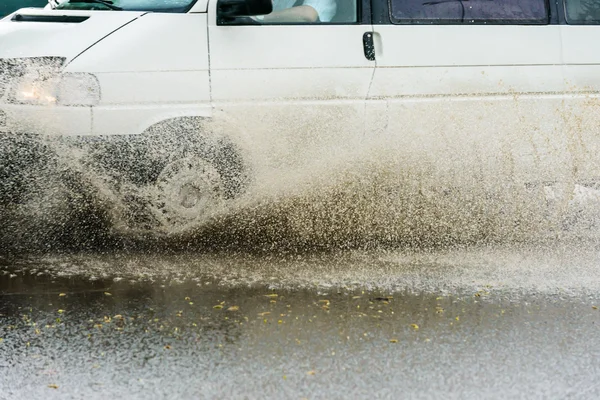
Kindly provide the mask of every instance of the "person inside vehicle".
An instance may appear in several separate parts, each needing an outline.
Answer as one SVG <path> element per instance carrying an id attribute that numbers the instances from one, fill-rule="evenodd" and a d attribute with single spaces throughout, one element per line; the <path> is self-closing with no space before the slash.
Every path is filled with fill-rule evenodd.
<path id="1" fill-rule="evenodd" d="M 336 0 L 273 0 L 273 12 L 267 15 L 254 17 L 258 22 L 265 23 L 303 23 L 330 22 L 335 15 L 337 7 Z"/>

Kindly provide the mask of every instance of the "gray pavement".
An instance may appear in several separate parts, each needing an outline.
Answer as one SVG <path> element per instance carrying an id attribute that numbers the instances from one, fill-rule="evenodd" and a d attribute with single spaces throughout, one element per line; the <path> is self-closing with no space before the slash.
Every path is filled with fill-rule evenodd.
<path id="1" fill-rule="evenodd" d="M 279 257 L 269 256 L 202 254 L 177 255 L 83 254 L 2 259 L 0 270 L 0 399 L 242 399 L 246 398 L 335 399 L 340 398 L 481 399 L 591 399 L 600 398 L 600 311 L 598 251 L 588 246 L 568 254 L 557 250 L 466 249 L 436 253 L 366 252 Z"/>

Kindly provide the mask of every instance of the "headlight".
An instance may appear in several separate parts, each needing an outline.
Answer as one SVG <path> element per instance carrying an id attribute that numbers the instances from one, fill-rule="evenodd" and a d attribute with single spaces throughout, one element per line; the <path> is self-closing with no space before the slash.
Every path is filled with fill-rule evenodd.
<path id="1" fill-rule="evenodd" d="M 85 106 L 92 106 L 98 104 L 100 97 L 100 88 L 97 78 L 93 75 L 85 73 L 68 73 L 51 76 L 40 76 L 40 74 L 34 73 L 24 75 L 15 82 L 10 100 L 15 103 L 21 104 L 44 105 Z"/>

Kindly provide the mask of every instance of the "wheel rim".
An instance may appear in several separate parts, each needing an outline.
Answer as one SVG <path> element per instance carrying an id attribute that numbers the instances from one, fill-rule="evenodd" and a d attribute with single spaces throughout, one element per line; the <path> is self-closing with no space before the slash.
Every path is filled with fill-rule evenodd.
<path id="1" fill-rule="evenodd" d="M 221 176 L 215 167 L 205 160 L 199 159 L 186 158 L 170 163 L 163 169 L 156 182 L 156 210 L 160 220 L 165 225 L 171 227 L 183 227 L 207 218 L 212 212 L 216 211 L 223 201 L 223 186 Z"/>

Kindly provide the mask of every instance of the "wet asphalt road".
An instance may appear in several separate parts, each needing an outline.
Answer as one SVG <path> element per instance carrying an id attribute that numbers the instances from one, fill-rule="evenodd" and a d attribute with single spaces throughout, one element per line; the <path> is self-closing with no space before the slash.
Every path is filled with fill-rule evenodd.
<path id="1" fill-rule="evenodd" d="M 451 290 L 420 289 L 417 285 L 408 290 L 340 285 L 314 285 L 277 287 L 258 280 L 250 284 L 227 284 L 225 277 L 209 276 L 205 270 L 176 279 L 166 274 L 144 279 L 123 267 L 131 262 L 112 260 L 115 267 L 104 276 L 69 273 L 64 259 L 52 258 L 43 261 L 0 261 L 0 399 L 185 399 L 248 398 L 333 399 L 344 398 L 589 399 L 600 398 L 600 312 L 597 291 L 576 290 L 567 295 L 552 291 L 531 289 L 512 291 L 492 285 L 475 290 L 467 285 Z M 145 262 L 160 267 L 166 260 L 153 257 Z M 236 274 L 250 274 L 254 267 L 245 264 Z M 315 270 L 315 279 L 327 279 L 323 270 Z M 597 275 L 598 267 L 587 267 L 587 272 Z M 461 277 L 474 273 L 464 266 Z M 523 272 L 523 279 L 537 272 Z M 205 260 L 209 265 L 219 258 Z"/>

